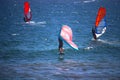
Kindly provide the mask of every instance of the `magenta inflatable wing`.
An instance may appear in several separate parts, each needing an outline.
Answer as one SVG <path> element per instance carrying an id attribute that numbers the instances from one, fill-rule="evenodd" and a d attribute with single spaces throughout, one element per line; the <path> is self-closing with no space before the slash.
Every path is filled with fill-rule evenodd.
<path id="1" fill-rule="evenodd" d="M 66 25 L 64 25 L 61 29 L 60 33 L 60 37 L 70 46 L 75 49 L 78 50 L 78 49 L 77 45 L 73 42 L 72 41 L 72 31 L 70 27 Z"/>

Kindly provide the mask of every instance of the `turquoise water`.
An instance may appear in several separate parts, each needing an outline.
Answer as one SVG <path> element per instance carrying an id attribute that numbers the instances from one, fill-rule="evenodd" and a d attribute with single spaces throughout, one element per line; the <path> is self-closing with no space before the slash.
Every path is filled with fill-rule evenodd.
<path id="1" fill-rule="evenodd" d="M 56 0 L 29 0 L 31 7 L 33 17 L 31 23 L 25 23 L 23 20 L 23 5 L 24 1 L 10 0 L 0 0 L 0 10 L 1 8 L 0 15 L 0 79 L 3 80 L 119 80 L 120 76 L 120 52 L 119 54 L 120 48 L 120 36 L 119 38 L 120 32 L 119 27 L 120 19 L 120 12 L 119 8 L 120 2 L 119 0 L 107 0 L 103 1 L 99 0 L 66 0 L 62 1 Z M 62 25 L 66 25 L 70 26 L 73 32 L 73 41 L 78 45 L 79 49 L 78 51 L 73 49 L 64 43 L 65 53 L 63 61 L 59 59 L 58 50 L 58 34 L 60 29 Z M 106 17 L 108 26 L 105 34 L 97 41 L 92 40 L 91 30 L 94 25 L 97 12 L 100 6 L 106 7 L 107 13 Z"/>

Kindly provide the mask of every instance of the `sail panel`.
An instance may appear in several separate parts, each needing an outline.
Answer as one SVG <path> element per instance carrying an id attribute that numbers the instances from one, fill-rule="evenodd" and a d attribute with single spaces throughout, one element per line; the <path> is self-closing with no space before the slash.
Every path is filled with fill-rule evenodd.
<path id="1" fill-rule="evenodd" d="M 95 27 L 99 27 L 98 26 L 103 18 L 105 17 L 106 13 L 106 9 L 104 7 L 100 7 L 98 11 L 98 12 L 95 23 Z"/>
<path id="2" fill-rule="evenodd" d="M 24 3 L 24 17 L 26 22 L 30 21 L 32 17 L 30 6 L 29 2 L 27 1 L 25 2 Z"/>
<path id="3" fill-rule="evenodd" d="M 72 41 L 72 31 L 70 27 L 66 25 L 64 25 L 61 29 L 60 34 L 59 35 L 61 39 L 65 42 L 71 47 L 77 50 L 78 50 L 78 48 L 76 44 Z"/>

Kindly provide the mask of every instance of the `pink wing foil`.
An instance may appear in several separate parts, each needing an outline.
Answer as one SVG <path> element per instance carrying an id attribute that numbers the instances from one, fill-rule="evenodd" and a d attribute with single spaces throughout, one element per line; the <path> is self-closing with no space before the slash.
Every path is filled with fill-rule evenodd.
<path id="1" fill-rule="evenodd" d="M 70 27 L 66 25 L 64 25 L 61 30 L 60 36 L 61 36 L 64 41 L 68 43 L 71 47 L 77 50 L 78 50 L 78 49 L 77 45 L 73 42 L 72 41 L 72 31 Z"/>

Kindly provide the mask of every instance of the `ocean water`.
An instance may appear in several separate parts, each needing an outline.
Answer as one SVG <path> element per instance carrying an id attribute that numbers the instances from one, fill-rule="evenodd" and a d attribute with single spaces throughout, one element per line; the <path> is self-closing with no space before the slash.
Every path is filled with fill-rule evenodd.
<path id="1" fill-rule="evenodd" d="M 25 23 L 23 19 L 23 5 L 25 0 L 0 0 L 0 57 L 0 80 L 119 80 L 120 78 L 120 21 L 120 12 L 119 8 L 120 4 L 120 0 L 63 0 L 29 0 L 32 12 L 32 21 L 29 23 Z M 63 61 L 59 59 L 58 50 L 58 34 L 60 29 L 62 25 L 66 25 L 70 26 L 73 32 L 73 41 L 78 45 L 79 49 L 78 51 L 73 49 L 64 43 L 65 53 Z M 106 7 L 107 13 L 106 17 L 107 21 L 107 29 L 104 35 L 97 41 L 92 40 L 92 35 L 91 30 L 94 25 L 97 12 L 100 6 Z"/>

